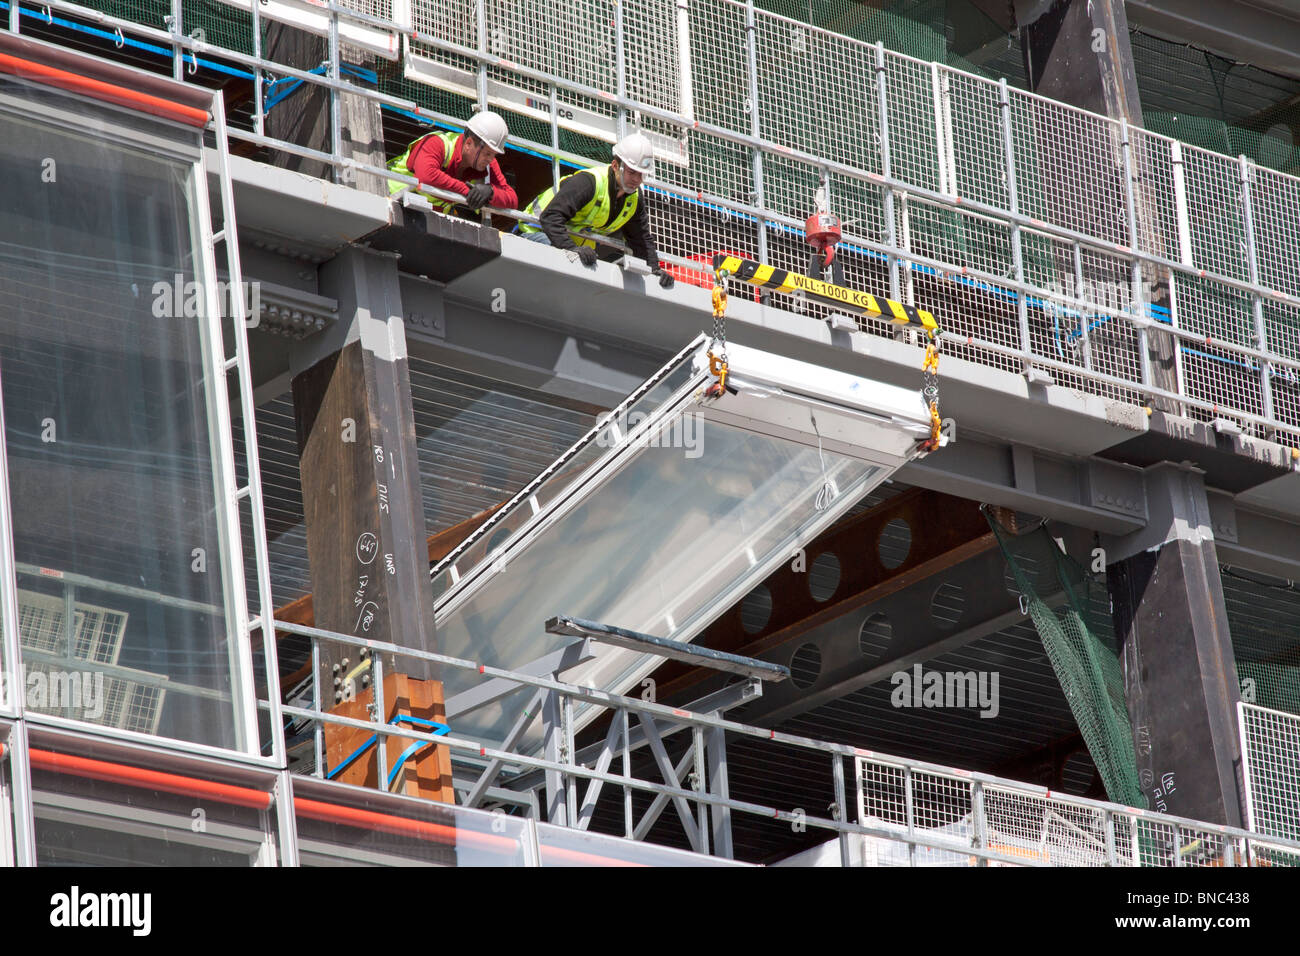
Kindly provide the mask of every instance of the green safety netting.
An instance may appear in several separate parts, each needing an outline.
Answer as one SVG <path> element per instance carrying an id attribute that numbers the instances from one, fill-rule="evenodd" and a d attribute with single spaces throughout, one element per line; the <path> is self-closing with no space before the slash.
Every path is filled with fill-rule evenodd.
<path id="1" fill-rule="evenodd" d="M 1139 784 L 1133 740 L 1125 702 L 1123 674 L 1107 611 L 1109 606 L 1105 582 L 1065 554 L 1044 528 L 1018 535 L 1009 533 L 990 513 L 986 512 L 1018 587 L 1111 801 L 1142 808 L 1147 804 Z M 1064 600 L 1054 609 L 1039 595 L 1059 592 Z"/>

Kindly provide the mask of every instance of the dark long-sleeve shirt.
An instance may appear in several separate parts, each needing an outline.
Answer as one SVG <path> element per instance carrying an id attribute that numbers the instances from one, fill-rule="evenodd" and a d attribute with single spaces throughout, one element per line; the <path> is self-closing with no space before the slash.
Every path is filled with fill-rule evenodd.
<path id="1" fill-rule="evenodd" d="M 580 210 L 595 197 L 596 187 L 595 172 L 581 171 L 563 181 L 548 206 L 538 215 L 541 226 L 554 248 L 571 249 L 576 245 L 568 232 L 568 224 Z M 634 255 L 644 259 L 652 269 L 659 266 L 656 244 L 650 230 L 646 201 L 643 195 L 636 210 L 619 231 Z M 611 167 L 609 171 L 609 193 L 611 197 L 610 221 L 618 217 L 631 195 L 620 195 L 617 180 Z"/>

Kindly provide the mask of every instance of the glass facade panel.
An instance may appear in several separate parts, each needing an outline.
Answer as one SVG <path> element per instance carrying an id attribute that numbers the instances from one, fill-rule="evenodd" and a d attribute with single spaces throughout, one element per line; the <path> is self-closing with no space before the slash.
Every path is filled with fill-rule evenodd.
<path id="1" fill-rule="evenodd" d="M 209 283 L 199 251 L 194 174 L 199 133 L 5 78 L 0 81 L 0 358 L 18 591 L 19 643 L 26 670 L 23 691 L 27 710 L 226 748 L 244 748 L 236 718 L 232 597 L 223 582 L 214 462 L 219 444 L 210 418 L 212 395 L 226 396 L 208 380 L 210 357 L 201 290 Z"/>
<path id="2" fill-rule="evenodd" d="M 599 431 L 596 438 L 577 448 L 537 486 L 532 494 L 541 509 L 558 497 L 593 464 L 609 452 L 618 442 L 618 436 L 639 424 L 692 378 L 690 364 L 669 365 L 657 380 L 645 386 L 642 394 L 633 396 L 598 421 Z M 460 548 L 437 568 L 433 578 L 433 595 L 437 601 L 450 587 L 452 566 L 462 575 L 490 555 L 494 556 L 512 537 L 533 513 L 531 504 L 512 509 L 505 521 L 496 522 L 467 547 Z"/>
<path id="3" fill-rule="evenodd" d="M 9 741 L 10 733 L 10 726 L 0 721 L 0 867 L 15 866 L 15 860 L 13 779 L 11 769 L 12 747 Z"/>
<path id="4" fill-rule="evenodd" d="M 696 449 L 646 446 L 578 506 L 557 518 L 540 537 L 509 557 L 476 593 L 437 622 L 442 652 L 504 667 L 517 667 L 574 639 L 545 633 L 544 620 L 561 613 L 668 638 L 692 638 L 716 610 L 722 597 L 760 577 L 773 554 L 789 555 L 805 525 L 819 517 L 818 494 L 827 479 L 855 501 L 883 470 L 859 460 L 688 415 L 680 417 L 661 434 L 668 434 L 686 422 L 700 430 Z M 502 741 L 532 692 L 528 689 L 454 720 L 454 733 Z M 567 672 L 567 680 L 609 689 L 624 687 L 648 658 L 598 646 L 598 660 Z M 449 696 L 474 684 L 474 675 L 450 670 L 443 676 Z"/>
<path id="5" fill-rule="evenodd" d="M 537 826 L 540 862 L 543 867 L 665 866 L 670 867 L 704 867 L 745 866 L 745 864 L 720 858 L 705 856 L 671 848 L 630 841 L 596 833 L 540 823 Z"/>
<path id="6" fill-rule="evenodd" d="M 354 866 L 358 865 L 471 867 L 482 866 L 526 866 L 524 842 L 528 838 L 526 821 L 501 814 L 446 805 L 390 798 L 340 785 L 294 779 L 294 796 L 300 859 L 303 866 Z"/>
<path id="7" fill-rule="evenodd" d="M 234 805 L 221 795 L 222 785 L 176 775 L 163 775 L 169 782 L 160 785 L 138 777 L 138 768 L 113 762 L 72 757 L 34 746 L 31 751 L 32 782 L 37 864 L 43 866 L 248 866 L 271 861 L 268 828 L 273 824 L 274 810 Z M 61 757 L 76 762 L 72 769 L 54 763 Z M 243 788 L 230 788 L 256 796 Z"/>

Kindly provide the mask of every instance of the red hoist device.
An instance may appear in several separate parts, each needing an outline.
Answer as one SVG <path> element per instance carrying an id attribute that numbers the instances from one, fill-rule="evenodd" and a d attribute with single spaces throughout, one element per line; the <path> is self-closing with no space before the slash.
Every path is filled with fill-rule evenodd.
<path id="1" fill-rule="evenodd" d="M 807 220 L 805 226 L 806 241 L 814 248 L 809 261 L 809 274 L 814 277 L 828 279 L 839 286 L 843 284 L 842 266 L 835 259 L 835 248 L 842 237 L 842 221 L 830 211 L 825 188 L 818 188 L 815 198 L 815 211 Z M 832 276 L 825 275 L 829 269 Z"/>

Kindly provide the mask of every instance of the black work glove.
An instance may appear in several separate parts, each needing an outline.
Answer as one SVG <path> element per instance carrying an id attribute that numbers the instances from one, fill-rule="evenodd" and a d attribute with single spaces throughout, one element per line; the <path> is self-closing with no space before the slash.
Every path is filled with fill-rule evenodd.
<path id="1" fill-rule="evenodd" d="M 471 186 L 464 204 L 471 210 L 479 210 L 491 200 L 493 195 L 493 187 L 484 183 Z"/>
<path id="2" fill-rule="evenodd" d="M 655 264 L 651 270 L 651 274 L 659 277 L 659 286 L 665 290 L 673 288 L 675 284 L 675 280 L 673 276 L 662 268 L 659 264 Z"/>
<path id="3" fill-rule="evenodd" d="M 580 261 L 583 266 L 588 267 L 594 267 L 598 259 L 597 253 L 595 249 L 588 246 L 578 246 L 567 251 L 570 259 Z"/>

